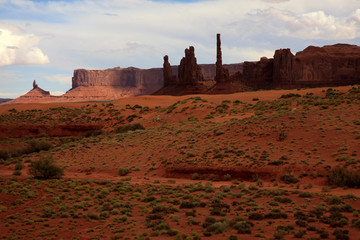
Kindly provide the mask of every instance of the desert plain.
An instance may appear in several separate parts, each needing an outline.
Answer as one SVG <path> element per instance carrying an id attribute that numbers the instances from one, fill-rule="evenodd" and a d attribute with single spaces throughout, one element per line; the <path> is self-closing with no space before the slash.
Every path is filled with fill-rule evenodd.
<path id="1" fill-rule="evenodd" d="M 284 90 L 264 90 L 218 95 L 157 96 L 141 96 L 109 101 L 66 103 L 20 104 L 0 105 L 0 239 L 214 239 L 359 239 L 360 225 L 360 87 L 356 86 Z M 61 175 L 43 177 L 34 175 L 30 168 L 41 159 L 47 159 L 64 171 Z"/>

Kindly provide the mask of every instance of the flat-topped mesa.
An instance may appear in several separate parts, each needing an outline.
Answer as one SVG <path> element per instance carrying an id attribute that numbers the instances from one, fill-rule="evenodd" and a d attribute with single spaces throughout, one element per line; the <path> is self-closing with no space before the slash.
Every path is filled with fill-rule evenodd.
<path id="1" fill-rule="evenodd" d="M 185 57 L 183 57 L 180 63 L 178 73 L 179 84 L 182 85 L 195 85 L 201 81 L 205 80 L 204 79 L 201 69 L 197 62 L 194 51 L 195 51 L 193 46 L 191 46 L 187 49 L 185 49 Z"/>
<path id="2" fill-rule="evenodd" d="M 220 35 L 218 32 L 217 37 L 217 55 L 216 68 L 216 72 L 215 79 L 216 83 L 221 83 L 229 81 L 229 73 L 228 69 L 224 68 L 222 64 L 222 59 L 221 42 Z"/>
<path id="3" fill-rule="evenodd" d="M 166 54 L 164 57 L 163 71 L 164 85 L 165 86 L 173 85 L 177 84 L 177 80 L 176 75 L 173 75 L 172 70 L 172 68 L 169 62 L 168 57 Z"/>
<path id="4" fill-rule="evenodd" d="M 117 67 L 113 68 L 104 70 L 92 70 L 80 69 L 74 70 L 74 75 L 72 79 L 72 89 L 80 87 L 107 87 L 110 89 L 116 88 L 119 94 L 121 95 L 121 91 L 133 92 L 133 96 L 141 94 L 150 94 L 155 91 L 162 87 L 163 83 L 162 68 L 145 69 L 133 68 L 135 67 L 123 68 Z M 117 97 L 117 95 L 113 97 Z"/>
<path id="5" fill-rule="evenodd" d="M 258 62 L 245 62 L 243 68 L 243 73 L 239 75 L 239 80 L 244 84 L 255 89 L 270 89 L 281 88 L 286 89 L 306 87 L 344 86 L 345 85 L 360 84 L 360 47 L 355 45 L 343 44 L 336 44 L 334 45 L 319 47 L 310 46 L 303 50 L 293 55 L 289 49 L 280 49 L 275 51 L 274 58 L 263 58 Z"/>

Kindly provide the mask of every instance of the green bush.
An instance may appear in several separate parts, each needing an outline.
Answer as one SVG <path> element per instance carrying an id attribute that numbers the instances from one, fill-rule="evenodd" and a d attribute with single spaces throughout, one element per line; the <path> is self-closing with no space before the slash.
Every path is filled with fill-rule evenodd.
<path id="1" fill-rule="evenodd" d="M 45 151 L 49 150 L 52 146 L 51 143 L 48 142 L 44 140 L 33 140 L 29 142 L 29 146 L 25 149 L 25 153 L 29 153 L 36 152 Z"/>
<path id="2" fill-rule="evenodd" d="M 335 168 L 330 170 L 328 175 L 328 179 L 331 184 L 342 187 L 359 188 L 360 188 L 360 176 L 359 172 L 355 171 L 348 170 L 344 168 L 339 167 L 335 167 Z"/>
<path id="3" fill-rule="evenodd" d="M 43 157 L 38 160 L 31 162 L 31 163 L 29 167 L 29 174 L 33 176 L 35 178 L 42 179 L 59 178 L 64 175 L 63 170 L 63 169 L 54 164 L 54 159 L 50 157 Z"/>
<path id="4" fill-rule="evenodd" d="M 140 129 L 138 130 L 143 130 L 145 129 L 140 123 L 137 123 L 133 124 L 128 124 L 121 126 L 120 126 L 115 129 L 115 133 L 125 133 L 129 131 L 134 131 Z"/>
<path id="5" fill-rule="evenodd" d="M 120 176 L 125 176 L 130 173 L 130 169 L 126 168 L 119 168 L 118 172 Z"/>
<path id="6" fill-rule="evenodd" d="M 288 93 L 290 94 L 285 94 L 280 97 L 282 98 L 286 98 L 284 99 L 288 98 L 297 97 L 301 97 L 301 95 L 300 94 Z"/>
<path id="7" fill-rule="evenodd" d="M 295 183 L 297 183 L 299 180 L 295 177 L 293 173 L 288 173 L 290 174 L 285 174 L 280 177 L 280 181 L 281 180 L 288 184 Z"/>

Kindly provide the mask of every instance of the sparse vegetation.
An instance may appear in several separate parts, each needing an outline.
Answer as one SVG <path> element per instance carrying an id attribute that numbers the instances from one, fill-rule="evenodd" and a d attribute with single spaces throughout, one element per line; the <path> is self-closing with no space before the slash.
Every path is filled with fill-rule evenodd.
<path id="1" fill-rule="evenodd" d="M 42 157 L 38 160 L 32 161 L 29 167 L 29 174 L 33 176 L 35 178 L 43 179 L 58 178 L 62 177 L 64 173 L 62 168 L 56 165 L 55 166 L 54 160 L 52 157 L 48 157 L 44 156 L 46 157 Z"/>

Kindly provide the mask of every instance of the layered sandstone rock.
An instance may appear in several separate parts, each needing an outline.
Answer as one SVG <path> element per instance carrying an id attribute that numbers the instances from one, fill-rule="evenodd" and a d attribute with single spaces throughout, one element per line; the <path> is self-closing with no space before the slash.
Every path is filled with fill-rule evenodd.
<path id="1" fill-rule="evenodd" d="M 168 59 L 168 57 L 166 54 L 164 57 L 163 72 L 163 76 L 164 86 L 173 85 L 177 84 L 177 80 L 176 75 L 173 75 L 173 71 Z"/>
<path id="2" fill-rule="evenodd" d="M 216 72 L 215 79 L 216 83 L 221 83 L 228 82 L 229 80 L 229 72 L 224 66 L 223 68 L 222 59 L 221 43 L 220 34 L 217 34 L 217 55 L 216 68 Z"/>
<path id="3" fill-rule="evenodd" d="M 193 46 L 191 46 L 187 49 L 185 49 L 185 57 L 183 57 L 181 61 L 179 66 L 178 77 L 179 81 L 177 82 L 181 85 L 195 85 L 204 80 L 200 66 L 197 64 L 197 60 L 195 56 L 195 51 Z"/>
<path id="4" fill-rule="evenodd" d="M 216 71 L 214 80 L 216 81 L 215 85 L 211 86 L 206 93 L 213 94 L 225 94 L 239 92 L 243 91 L 243 89 L 238 87 L 233 84 L 230 77 L 229 76 L 229 70 L 223 66 L 222 62 L 222 58 L 221 43 L 220 34 L 217 34 L 217 52 Z"/>
<path id="5" fill-rule="evenodd" d="M 150 94 L 158 89 L 162 86 L 163 82 L 163 78 L 162 74 L 161 69 L 140 69 L 131 67 L 129 68 L 122 68 L 118 67 L 110 69 L 102 70 L 92 70 L 80 69 L 74 70 L 74 75 L 72 79 L 72 89 L 74 89 L 81 86 L 84 87 L 107 86 L 124 88 L 128 89 L 133 87 L 136 93 L 139 89 L 142 94 Z"/>
<path id="6" fill-rule="evenodd" d="M 283 88 L 287 89 L 292 88 L 309 87 L 335 86 L 356 84 L 360 84 L 360 47 L 354 45 L 342 44 L 330 45 L 332 46 L 316 47 L 310 46 L 304 50 L 298 53 L 294 56 L 289 49 L 282 49 L 276 50 L 273 59 L 262 58 L 259 62 L 245 62 L 243 68 L 243 74 L 237 74 L 236 80 L 255 89 L 260 89 Z"/>
<path id="7" fill-rule="evenodd" d="M 168 62 L 168 58 L 166 55 L 164 58 L 164 66 L 163 70 L 164 80 L 164 87 L 152 94 L 157 95 L 181 95 L 203 93 L 209 88 L 204 84 L 205 81 L 202 72 L 201 67 L 197 64 L 197 60 L 195 56 L 195 50 L 193 46 L 188 47 L 190 48 L 185 49 L 185 57 L 182 58 L 180 64 L 177 69 L 178 75 L 177 79 L 172 73 L 173 69 L 176 71 L 176 68 L 172 68 Z"/>
<path id="8" fill-rule="evenodd" d="M 27 103 L 34 103 L 49 102 L 56 101 L 57 98 L 58 100 L 58 97 L 52 95 L 51 96 L 49 91 L 46 91 L 37 86 L 35 79 L 33 83 L 33 89 L 18 98 L 14 99 L 10 101 L 6 102 L 6 104 Z"/>

